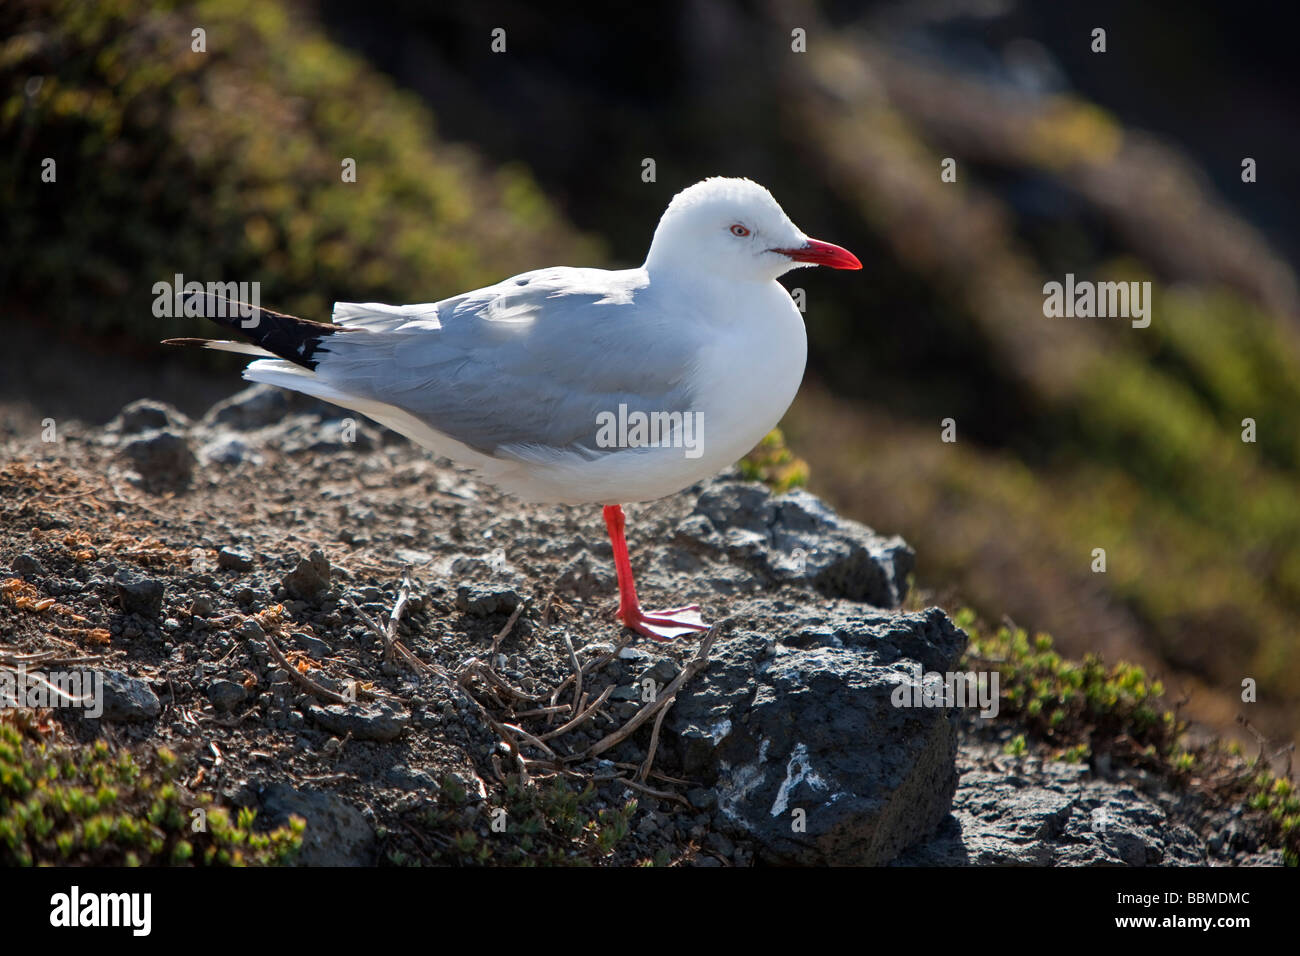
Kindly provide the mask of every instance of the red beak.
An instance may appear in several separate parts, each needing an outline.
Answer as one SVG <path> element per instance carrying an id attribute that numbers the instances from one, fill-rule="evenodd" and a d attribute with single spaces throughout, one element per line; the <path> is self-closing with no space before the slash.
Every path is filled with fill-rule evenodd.
<path id="1" fill-rule="evenodd" d="M 786 255 L 795 261 L 822 265 L 837 269 L 858 270 L 862 268 L 861 262 L 851 252 L 837 245 L 813 239 L 809 239 L 805 245 L 792 249 L 779 249 L 769 250 Z"/>

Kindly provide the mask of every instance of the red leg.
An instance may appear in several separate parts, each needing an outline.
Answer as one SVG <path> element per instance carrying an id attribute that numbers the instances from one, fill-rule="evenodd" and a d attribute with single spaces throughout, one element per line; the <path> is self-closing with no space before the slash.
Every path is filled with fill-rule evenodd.
<path id="1" fill-rule="evenodd" d="M 620 505 L 606 505 L 603 512 L 613 550 L 620 595 L 619 617 L 628 628 L 658 641 L 667 641 L 695 631 L 708 630 L 709 626 L 700 617 L 697 604 L 663 611 L 642 612 L 637 596 L 624 533 L 625 517 Z"/>

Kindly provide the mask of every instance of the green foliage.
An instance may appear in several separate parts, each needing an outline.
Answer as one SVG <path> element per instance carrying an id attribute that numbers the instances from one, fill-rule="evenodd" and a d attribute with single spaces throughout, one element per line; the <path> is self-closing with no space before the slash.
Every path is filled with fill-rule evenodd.
<path id="1" fill-rule="evenodd" d="M 1032 638 L 1022 629 L 1003 626 L 992 632 L 980 626 L 972 609 L 961 609 L 953 619 L 970 637 L 962 669 L 992 667 L 1000 673 L 1000 715 L 1028 728 L 1003 746 L 1004 753 L 1018 757 L 1026 753 L 1030 736 L 1058 748 L 1056 758 L 1079 763 L 1102 751 L 1162 774 L 1177 786 L 1201 776 L 1218 778 L 1210 793 L 1220 802 L 1243 804 L 1264 816 L 1272 845 L 1281 848 L 1288 866 L 1300 863 L 1300 797 L 1291 781 L 1256 762 L 1243 761 L 1239 744 L 1209 746 L 1190 751 L 1177 746 L 1187 726 L 1163 704 L 1164 687 L 1138 666 L 1122 662 L 1108 669 L 1097 655 L 1087 655 L 1082 663 L 1060 657 L 1049 635 L 1039 634 Z"/>
<path id="2" fill-rule="evenodd" d="M 338 47 L 282 0 L 227 0 L 186 4 L 140 0 L 18 0 L 0 7 L 0 183 L 0 243 L 13 252 L 0 263 L 0 286 L 10 307 L 26 303 L 41 319 L 81 332 L 126 331 L 144 341 L 199 332 L 202 320 L 153 317 L 154 285 L 179 273 L 198 281 L 260 281 L 263 305 L 324 319 L 333 300 L 429 301 L 552 262 L 596 257 L 596 252 L 561 223 L 525 172 L 511 166 L 487 173 L 467 153 L 437 141 L 429 114 L 417 100 Z M 191 30 L 200 23 L 206 31 L 207 53 L 191 51 Z M 57 182 L 41 182 L 42 161 L 48 156 L 57 162 Z M 356 160 L 356 182 L 342 182 L 343 160 Z"/>
<path id="3" fill-rule="evenodd" d="M 779 428 L 771 431 L 739 464 L 742 476 L 748 480 L 761 481 L 778 493 L 806 485 L 809 475 L 808 465 L 803 459 L 796 457 L 788 447 L 782 432 Z"/>
<path id="4" fill-rule="evenodd" d="M 965 667 L 994 667 L 1000 675 L 1001 712 L 1024 723 L 1032 735 L 1058 748 L 1063 759 L 1078 761 L 1105 749 L 1141 763 L 1166 762 L 1172 755 L 1174 744 L 1185 727 L 1173 713 L 1160 706 L 1165 689 L 1159 681 L 1151 679 L 1141 667 L 1123 662 L 1107 668 L 1099 656 L 1091 653 L 1081 662 L 1065 659 L 1055 650 L 1051 637 L 1042 633 L 1031 638 L 1025 630 L 1003 626 L 992 632 L 979 628 L 973 611 L 964 608 L 954 618 L 969 636 Z M 1017 753 L 1024 751 L 1025 740 L 1021 736 Z"/>
<path id="5" fill-rule="evenodd" d="M 445 778 L 433 805 L 422 809 L 407 820 L 407 839 L 396 833 L 390 839 L 385 859 L 393 865 L 440 865 L 587 866 L 609 861 L 629 834 L 638 802 L 631 800 L 617 808 L 592 811 L 588 806 L 597 794 L 590 782 L 580 790 L 557 778 L 546 782 L 523 783 L 513 777 L 497 802 L 474 803 L 454 777 Z M 656 856 L 655 865 L 667 865 L 667 857 Z M 493 829 L 494 820 L 503 828 Z"/>
<path id="6" fill-rule="evenodd" d="M 1300 799 L 1291 780 L 1277 775 L 1266 769 L 1254 775 L 1251 779 L 1246 803 L 1253 809 L 1265 814 L 1274 828 L 1276 837 L 1283 850 L 1285 860 L 1288 866 L 1300 866 Z"/>
<path id="7" fill-rule="evenodd" d="M 139 758 L 124 750 L 114 752 L 103 740 L 81 747 L 30 740 L 14 719 L 0 720 L 0 866 L 63 865 L 185 865 L 226 866 L 282 864 L 289 861 L 300 846 L 305 823 L 295 817 L 288 826 L 265 832 L 254 830 L 255 812 L 242 808 L 233 821 L 225 808 L 211 806 L 210 796 L 191 797 L 178 783 L 181 761 L 164 748 Z M 205 825 L 196 831 L 193 825 L 195 809 L 206 815 Z"/>

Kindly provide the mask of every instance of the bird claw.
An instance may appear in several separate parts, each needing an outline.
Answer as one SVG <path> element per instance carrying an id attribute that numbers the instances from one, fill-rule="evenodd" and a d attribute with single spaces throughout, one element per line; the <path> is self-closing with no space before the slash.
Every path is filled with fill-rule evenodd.
<path id="1" fill-rule="evenodd" d="M 630 620 L 624 619 L 624 624 L 636 632 L 657 641 L 666 642 L 694 632 L 708 630 L 710 625 L 703 621 L 699 613 L 699 605 L 690 605 L 684 607 L 659 611 L 640 612 Z"/>

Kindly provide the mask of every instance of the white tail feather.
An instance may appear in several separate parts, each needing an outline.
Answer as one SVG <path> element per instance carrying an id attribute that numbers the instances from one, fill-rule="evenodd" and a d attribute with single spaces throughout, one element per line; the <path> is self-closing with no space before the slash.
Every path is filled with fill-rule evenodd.
<path id="1" fill-rule="evenodd" d="M 250 355 L 260 357 L 274 357 L 274 354 L 253 344 L 226 340 L 209 340 L 204 343 L 204 347 L 210 349 Z"/>

